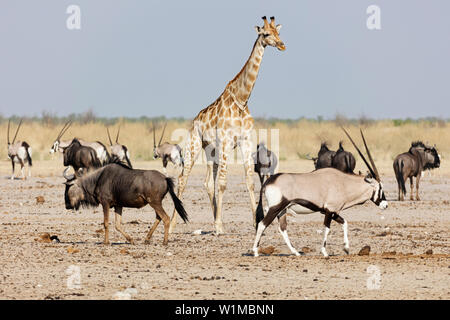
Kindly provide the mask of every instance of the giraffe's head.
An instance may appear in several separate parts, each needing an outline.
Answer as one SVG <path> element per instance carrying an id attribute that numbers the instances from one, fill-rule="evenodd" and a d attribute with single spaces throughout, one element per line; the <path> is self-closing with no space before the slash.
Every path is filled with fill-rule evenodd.
<path id="1" fill-rule="evenodd" d="M 264 22 L 264 26 L 260 27 L 261 26 L 256 26 L 255 28 L 258 34 L 261 38 L 261 40 L 264 46 L 268 46 L 267 45 L 275 47 L 282 51 L 284 51 L 286 48 L 283 42 L 279 36 L 279 31 L 283 25 L 275 25 L 275 18 L 270 16 L 270 24 L 267 19 L 266 16 L 262 17 Z"/>

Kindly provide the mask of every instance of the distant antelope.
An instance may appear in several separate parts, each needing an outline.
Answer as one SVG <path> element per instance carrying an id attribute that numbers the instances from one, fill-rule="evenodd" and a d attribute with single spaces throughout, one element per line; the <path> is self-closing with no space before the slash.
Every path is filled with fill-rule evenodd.
<path id="1" fill-rule="evenodd" d="M 14 137 L 12 143 L 10 143 L 10 139 L 9 135 L 10 131 L 10 119 L 8 122 L 7 140 L 8 144 L 8 157 L 11 161 L 12 165 L 12 173 L 11 180 L 14 180 L 15 176 L 14 174 L 15 168 L 15 163 L 20 163 L 21 169 L 22 179 L 25 179 L 24 171 L 24 167 L 25 163 L 28 163 L 28 176 L 31 177 L 31 173 L 32 159 L 31 157 L 32 153 L 32 149 L 27 142 L 21 141 L 15 142 L 18 133 L 22 123 L 21 119 L 18 126 Z"/>
<path id="2" fill-rule="evenodd" d="M 75 138 L 69 146 L 65 148 L 63 153 L 64 159 L 63 163 L 65 167 L 72 166 L 75 172 L 75 173 L 79 173 L 79 169 L 83 168 L 89 171 L 89 170 L 101 167 L 102 165 L 94 149 L 90 147 L 86 146 L 82 146 L 79 141 Z"/>
<path id="3" fill-rule="evenodd" d="M 398 186 L 398 200 L 403 201 L 406 194 L 405 180 L 409 177 L 411 188 L 410 200 L 414 200 L 413 195 L 413 177 L 416 177 L 416 200 L 420 201 L 419 192 L 419 185 L 420 179 L 424 170 L 429 170 L 440 167 L 440 156 L 435 147 L 428 146 L 420 141 L 412 143 L 408 152 L 398 155 L 394 161 L 393 166 Z"/>
<path id="4" fill-rule="evenodd" d="M 113 162 L 115 158 L 122 162 L 126 162 L 131 169 L 132 167 L 130 160 L 130 155 L 128 150 L 126 146 L 121 144 L 120 145 L 118 141 L 120 130 L 120 126 L 119 126 L 116 137 L 115 144 L 113 144 L 110 135 L 109 130 L 107 127 L 107 132 L 110 144 L 112 161 L 113 159 Z"/>
<path id="5" fill-rule="evenodd" d="M 257 151 L 254 153 L 252 155 L 254 163 L 254 171 L 259 175 L 260 181 L 262 186 L 264 182 L 264 179 L 266 179 L 273 175 L 277 166 L 278 162 L 276 155 L 271 151 L 267 149 L 264 143 L 259 143 L 257 146 Z"/>
<path id="6" fill-rule="evenodd" d="M 105 145 L 99 141 L 93 142 L 88 142 L 81 139 L 76 138 L 81 145 L 89 147 L 95 150 L 98 159 L 104 164 L 108 163 L 110 159 L 110 156 Z M 49 152 L 52 154 L 59 151 L 59 152 L 63 153 L 65 148 L 66 148 L 72 143 L 74 139 L 62 141 L 60 140 L 62 137 L 72 124 L 72 120 L 65 123 L 65 124 L 58 135 L 51 148 Z"/>
<path id="7" fill-rule="evenodd" d="M 371 167 L 359 149 L 345 130 L 352 143 L 355 147 L 371 173 L 371 177 L 364 177 L 357 175 L 344 173 L 334 168 L 324 168 L 308 173 L 279 173 L 269 178 L 262 187 L 260 193 L 260 198 L 256 213 L 257 221 L 257 230 L 253 248 L 254 255 L 258 257 L 258 246 L 263 232 L 277 216 L 280 224 L 279 230 L 291 252 L 297 255 L 301 255 L 291 244 L 287 234 L 287 222 L 286 215 L 287 210 L 300 214 L 307 214 L 319 212 L 325 215 L 324 222 L 324 237 L 321 250 L 322 254 L 327 258 L 326 243 L 332 219 L 343 225 L 344 237 L 344 251 L 349 254 L 349 243 L 347 233 L 347 223 L 340 215 L 341 211 L 370 200 L 383 210 L 388 206 L 379 174 L 366 143 L 362 130 L 361 134 L 367 154 L 372 165 Z M 262 202 L 263 192 L 268 202 L 269 209 L 265 217 Z"/>
<path id="8" fill-rule="evenodd" d="M 336 152 L 332 159 L 332 163 L 331 166 L 343 172 L 348 173 L 354 173 L 354 170 L 356 165 L 356 161 L 352 153 L 344 150 L 344 149 L 342 145 L 342 141 L 340 141 L 339 144 L 339 148 Z"/>
<path id="9" fill-rule="evenodd" d="M 156 142 L 156 138 L 155 127 L 153 124 L 153 141 L 154 139 L 153 159 L 161 158 L 163 163 L 163 172 L 167 177 L 167 171 L 166 166 L 167 168 L 168 161 L 170 161 L 175 165 L 182 167 L 184 166 L 184 161 L 182 155 L 182 149 L 178 144 L 174 145 L 166 142 L 161 145 L 161 141 L 162 141 L 167 123 L 165 123 L 160 139 L 157 147 Z"/>

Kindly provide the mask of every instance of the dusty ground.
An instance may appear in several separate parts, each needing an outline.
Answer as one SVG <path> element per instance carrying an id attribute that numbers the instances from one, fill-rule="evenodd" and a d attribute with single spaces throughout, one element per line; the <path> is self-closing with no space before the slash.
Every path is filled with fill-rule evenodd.
<path id="1" fill-rule="evenodd" d="M 188 225 L 179 224 L 167 247 L 162 246 L 162 225 L 156 230 L 152 245 L 144 245 L 143 240 L 155 216 L 150 206 L 140 210 L 124 209 L 125 230 L 137 240 L 137 245 L 126 244 L 121 236 L 112 227 L 111 238 L 113 245 L 103 246 L 102 215 L 99 210 L 65 211 L 60 160 L 35 162 L 35 174 L 30 180 L 6 180 L 11 166 L 7 161 L 0 162 L 0 271 L 0 299 L 110 299 L 114 298 L 163 299 L 450 299 L 450 170 L 446 168 L 422 179 L 422 202 L 390 202 L 389 210 L 382 212 L 372 203 L 345 211 L 343 215 L 348 221 L 351 255 L 345 256 L 342 250 L 342 230 L 338 224 L 332 224 L 328 250 L 333 256 L 325 260 L 320 254 L 322 216 L 318 214 L 289 217 L 288 231 L 294 246 L 307 252 L 305 256 L 297 257 L 291 255 L 278 231 L 276 222 L 268 228 L 260 243 L 263 248 L 274 247 L 272 254 L 254 258 L 249 254 L 254 238 L 248 195 L 242 175 L 242 167 L 232 166 L 224 202 L 224 221 L 227 234 L 218 237 L 212 234 L 213 221 L 208 199 L 203 183 L 205 174 L 203 166 L 195 166 L 183 199 L 191 221 Z M 387 162 L 381 169 L 389 201 L 397 198 L 392 169 Z M 312 169 L 308 161 L 282 162 L 280 171 L 306 171 Z M 41 232 L 59 236 L 60 243 L 39 242 Z M 371 247 L 370 256 L 358 256 L 359 249 L 367 245 Z M 159 168 L 160 163 L 135 163 L 136 167 Z M 170 200 L 166 199 L 165 206 L 170 215 L 173 207 Z M 44 203 L 35 203 L 38 196 L 43 196 Z M 203 231 L 201 235 L 191 234 L 198 229 Z M 260 187 L 255 178 L 257 192 Z M 433 254 L 424 254 L 431 249 Z"/>

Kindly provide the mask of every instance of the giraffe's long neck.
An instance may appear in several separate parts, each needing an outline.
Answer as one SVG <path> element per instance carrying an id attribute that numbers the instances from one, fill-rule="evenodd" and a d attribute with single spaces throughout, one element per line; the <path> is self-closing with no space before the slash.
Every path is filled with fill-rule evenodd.
<path id="1" fill-rule="evenodd" d="M 234 79 L 230 81 L 227 87 L 234 95 L 240 104 L 245 105 L 247 102 L 253 89 L 257 77 L 264 52 L 264 47 L 261 40 L 261 36 L 259 36 L 256 41 L 253 48 L 249 58 L 244 66 Z"/>

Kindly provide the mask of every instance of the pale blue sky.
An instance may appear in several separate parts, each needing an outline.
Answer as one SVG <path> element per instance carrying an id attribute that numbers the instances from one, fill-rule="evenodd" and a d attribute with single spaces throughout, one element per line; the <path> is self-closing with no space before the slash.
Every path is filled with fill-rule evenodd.
<path id="1" fill-rule="evenodd" d="M 60 116 L 85 111 L 90 108 L 99 116 L 140 116 L 193 117 L 202 109 L 214 101 L 244 64 L 257 37 L 253 26 L 262 24 L 261 15 L 274 16 L 282 24 L 281 37 L 287 48 L 284 53 L 267 47 L 257 82 L 249 103 L 251 113 L 255 116 L 290 118 L 323 116 L 330 119 L 338 113 L 351 117 L 367 116 L 375 118 L 438 117 L 450 118 L 450 90 L 449 86 L 450 64 L 450 1 L 378 0 L 323 0 L 283 1 L 249 0 L 205 1 L 101 0 L 45 0 L 35 1 L 3 0 L 0 4 L 0 112 L 3 116 L 18 115 L 40 115 L 43 110 L 55 112 Z M 81 7 L 81 30 L 69 31 L 66 27 L 66 7 L 74 3 Z M 381 7 L 381 31 L 369 31 L 366 27 L 366 9 L 372 3 Z"/>

